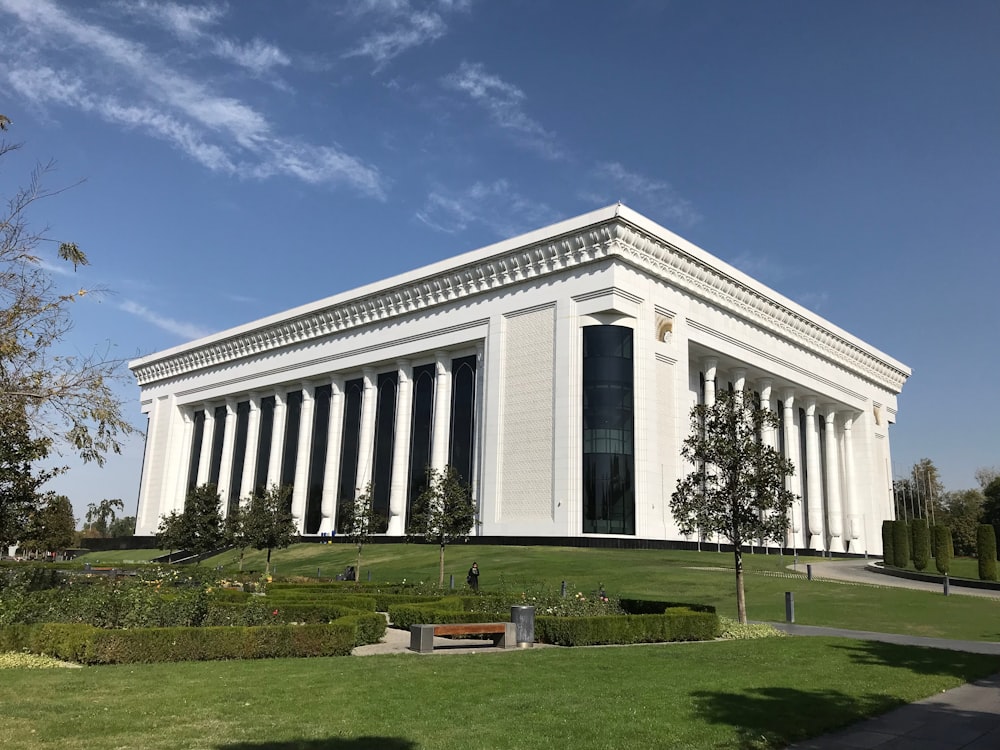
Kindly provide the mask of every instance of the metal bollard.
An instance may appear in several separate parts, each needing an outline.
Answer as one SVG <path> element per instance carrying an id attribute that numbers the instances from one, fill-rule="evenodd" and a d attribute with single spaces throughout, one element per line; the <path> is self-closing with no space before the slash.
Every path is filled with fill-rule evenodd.
<path id="1" fill-rule="evenodd" d="M 813 578 L 812 571 L 812 567 L 811 563 L 806 565 L 807 571 L 807 580 L 812 580 Z"/>
<path id="2" fill-rule="evenodd" d="M 949 577 L 947 573 L 945 573 L 943 581 L 943 596 L 950 596 L 950 590 Z"/>
<path id="3" fill-rule="evenodd" d="M 565 580 L 563 580 L 561 586 L 561 592 L 560 596 L 563 598 L 567 597 L 566 596 L 567 590 L 567 585 Z"/>
<path id="4" fill-rule="evenodd" d="M 321 576 L 321 570 L 318 566 L 317 570 L 317 574 L 316 576 L 318 580 Z"/>
<path id="5" fill-rule="evenodd" d="M 369 568 L 367 575 L 367 579 L 370 583 L 371 579 L 371 571 Z"/>
<path id="6" fill-rule="evenodd" d="M 794 592 L 785 592 L 785 610 L 786 622 L 791 623 L 795 623 L 794 608 Z"/>
<path id="7" fill-rule="evenodd" d="M 455 588 L 454 578 L 454 574 L 450 574 L 449 585 L 450 590 Z"/>
<path id="8" fill-rule="evenodd" d="M 520 648 L 531 648 L 534 642 L 535 606 L 517 605 L 511 607 L 511 622 L 515 623 L 517 646 Z"/>

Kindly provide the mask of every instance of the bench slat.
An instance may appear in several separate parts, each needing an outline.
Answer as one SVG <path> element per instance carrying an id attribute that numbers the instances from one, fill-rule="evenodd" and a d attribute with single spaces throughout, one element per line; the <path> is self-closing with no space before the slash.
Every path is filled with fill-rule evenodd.
<path id="1" fill-rule="evenodd" d="M 454 623 L 450 624 L 434 625 L 434 635 L 463 635 L 497 633 L 504 633 L 507 623 Z"/>

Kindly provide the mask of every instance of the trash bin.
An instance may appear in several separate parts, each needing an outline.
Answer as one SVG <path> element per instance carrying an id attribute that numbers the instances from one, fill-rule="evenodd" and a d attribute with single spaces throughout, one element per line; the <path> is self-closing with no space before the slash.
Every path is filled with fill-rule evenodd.
<path id="1" fill-rule="evenodd" d="M 534 630 L 535 618 L 535 606 L 516 605 L 511 607 L 511 622 L 515 623 L 517 646 L 520 648 L 528 648 L 532 646 L 535 640 Z"/>

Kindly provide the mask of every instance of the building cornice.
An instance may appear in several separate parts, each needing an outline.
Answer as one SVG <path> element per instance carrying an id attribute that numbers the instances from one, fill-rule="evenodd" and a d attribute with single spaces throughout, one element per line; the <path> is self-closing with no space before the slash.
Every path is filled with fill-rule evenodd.
<path id="1" fill-rule="evenodd" d="M 594 223 L 567 222 L 552 228 L 569 230 L 537 240 L 539 232 L 456 258 L 455 265 L 439 264 L 363 289 L 354 297 L 350 292 L 176 348 L 133 361 L 130 366 L 140 386 L 317 340 L 488 293 L 609 258 L 618 258 L 694 295 L 730 311 L 805 348 L 817 352 L 894 392 L 899 392 L 910 370 L 706 253 L 622 206 L 581 217 Z"/>

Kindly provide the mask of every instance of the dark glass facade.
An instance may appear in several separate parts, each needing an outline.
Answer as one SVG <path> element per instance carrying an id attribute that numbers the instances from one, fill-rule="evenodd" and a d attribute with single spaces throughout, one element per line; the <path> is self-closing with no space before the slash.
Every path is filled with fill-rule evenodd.
<path id="1" fill-rule="evenodd" d="M 218 486 L 220 477 L 223 449 L 225 434 L 225 423 L 227 411 L 227 406 L 219 406 L 214 409 L 214 428 L 211 453 L 209 479 L 209 483 Z"/>
<path id="2" fill-rule="evenodd" d="M 295 479 L 295 470 L 298 453 L 299 430 L 301 417 L 302 390 L 286 393 L 286 419 L 284 435 L 284 449 L 281 463 L 280 486 L 293 486 Z"/>
<path id="3" fill-rule="evenodd" d="M 635 535 L 633 353 L 633 329 L 614 326 L 589 326 L 583 328 L 583 533 Z"/>
<path id="4" fill-rule="evenodd" d="M 204 435 L 205 412 L 201 409 L 193 413 L 193 429 L 187 486 L 187 491 L 189 492 L 196 487 L 199 468 L 201 451 Z"/>
<path id="5" fill-rule="evenodd" d="M 257 456 L 253 486 L 255 492 L 260 493 L 266 489 L 268 466 L 270 459 L 275 401 L 275 397 L 271 396 L 261 399 L 258 432 Z"/>
<path id="6" fill-rule="evenodd" d="M 377 375 L 377 400 L 375 418 L 374 451 L 372 482 L 372 506 L 375 517 L 375 531 L 382 534 L 388 529 L 389 507 L 395 426 L 395 416 L 398 380 L 398 372 L 394 371 Z"/>
<path id="7" fill-rule="evenodd" d="M 464 481 L 471 484 L 475 441 L 476 355 L 452 359 L 452 393 L 449 459 L 448 463 Z"/>
<path id="8" fill-rule="evenodd" d="M 432 439 L 433 409 L 435 386 L 435 364 L 430 364 L 413 368 L 413 387 L 409 468 L 406 514 L 407 524 L 410 522 L 413 506 L 420 494 L 426 486 L 426 471 L 430 463 Z"/>
<path id="9" fill-rule="evenodd" d="M 248 433 L 250 406 L 249 400 L 237 403 L 236 410 L 236 426 L 231 479 L 227 494 L 229 512 L 238 507 L 241 499 L 239 495 L 242 482 Z"/>
<path id="10" fill-rule="evenodd" d="M 322 518 L 322 497 L 328 446 L 330 408 L 332 393 L 332 385 L 316 387 L 314 397 L 314 418 L 311 453 L 308 474 L 308 483 L 304 527 L 305 534 L 318 534 Z"/>
<path id="11" fill-rule="evenodd" d="M 344 393 L 344 407 L 340 469 L 340 478 L 337 496 L 337 505 L 338 533 L 343 531 L 340 521 L 344 518 L 344 511 L 354 501 L 360 443 L 360 430 L 364 384 L 362 379 L 345 382 Z"/>

